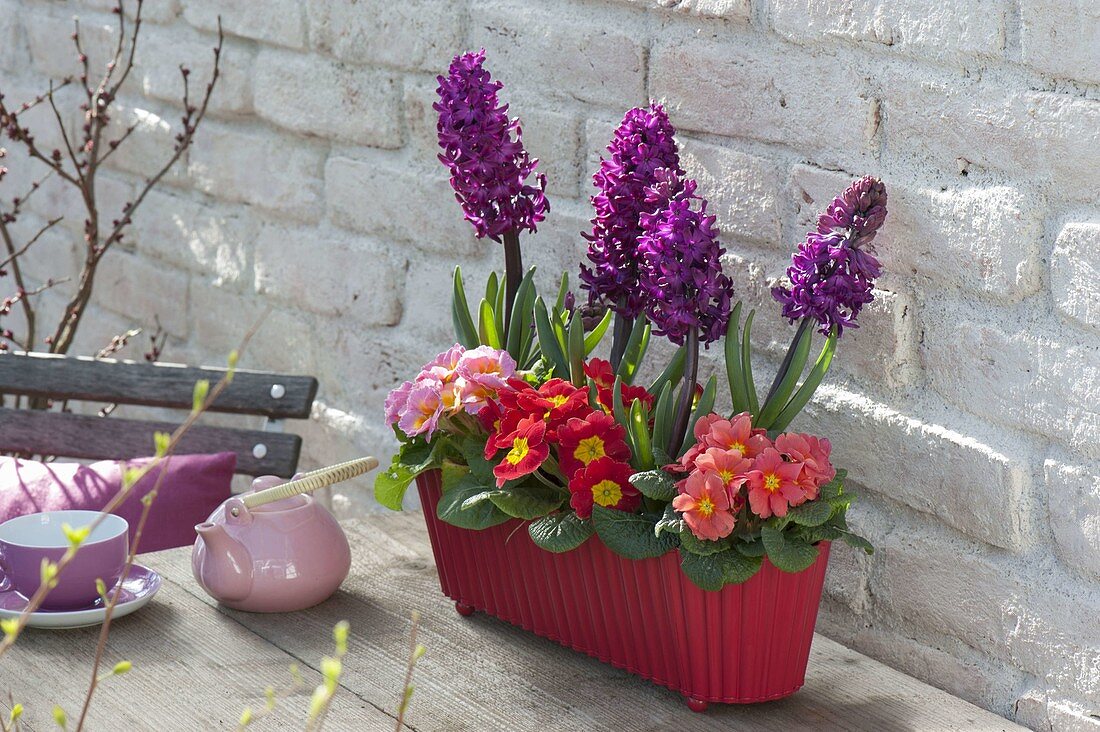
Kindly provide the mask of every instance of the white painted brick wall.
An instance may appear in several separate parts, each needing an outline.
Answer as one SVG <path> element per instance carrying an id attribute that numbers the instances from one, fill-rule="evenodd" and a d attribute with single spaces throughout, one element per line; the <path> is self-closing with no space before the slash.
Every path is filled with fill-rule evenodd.
<path id="1" fill-rule="evenodd" d="M 261 12 L 246 2 L 147 0 L 143 44 L 114 122 L 140 126 L 101 178 L 100 198 L 118 209 L 169 151 L 180 120 L 178 63 L 186 62 L 198 87 L 208 73 L 218 13 L 227 32 L 224 75 L 195 147 L 147 200 L 125 245 L 108 256 L 79 346 L 93 351 L 121 329 L 159 319 L 170 332 L 166 358 L 217 364 L 270 303 L 273 309 L 243 366 L 318 375 L 322 389 L 311 420 L 293 427 L 305 436 L 305 467 L 394 449 L 380 412 L 387 391 L 448 343 L 450 272 L 457 261 L 474 283 L 500 263 L 498 245 L 474 240 L 435 157 L 435 79 L 456 51 L 485 46 L 530 150 L 550 179 L 551 215 L 524 247 L 544 289 L 583 255 L 593 171 L 623 110 L 651 99 L 664 101 L 681 133 L 684 161 L 718 217 L 737 294 L 759 310 L 754 338 L 761 364 L 773 363 L 789 336 L 768 291 L 818 211 L 855 175 L 879 174 L 890 186 L 890 218 L 877 243 L 886 271 L 860 328 L 845 335 L 831 380 L 797 425 L 827 434 L 863 499 L 850 520 L 879 547 L 872 558 L 836 547 L 820 621 L 826 634 L 1037 730 L 1093 731 L 1100 721 L 1100 256 L 1100 9 L 1088 0 L 575 0 L 532 3 L 516 0 L 269 0 Z M 0 90 L 19 101 L 74 70 L 70 18 L 79 14 L 93 62 L 109 52 L 112 0 L 0 0 Z M 41 243 L 26 269 L 33 282 L 60 274 L 78 258 L 81 209 L 51 182 L 32 200 L 23 228 L 61 212 L 67 219 Z M 376 510 L 366 480 L 342 486 L 331 503 L 343 516 Z M 13 149 L 6 162 L 17 181 L 27 162 Z M 49 314 L 61 309 L 63 287 L 41 300 Z M 53 147 L 60 138 L 46 128 L 38 138 Z"/>

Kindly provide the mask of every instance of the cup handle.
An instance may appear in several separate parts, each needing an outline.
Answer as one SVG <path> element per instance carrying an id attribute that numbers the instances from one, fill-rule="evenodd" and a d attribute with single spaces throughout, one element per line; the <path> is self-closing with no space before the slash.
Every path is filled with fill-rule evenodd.
<path id="1" fill-rule="evenodd" d="M 6 592 L 11 589 L 12 585 L 9 575 L 10 572 L 5 561 L 2 549 L 0 547 L 0 592 Z"/>

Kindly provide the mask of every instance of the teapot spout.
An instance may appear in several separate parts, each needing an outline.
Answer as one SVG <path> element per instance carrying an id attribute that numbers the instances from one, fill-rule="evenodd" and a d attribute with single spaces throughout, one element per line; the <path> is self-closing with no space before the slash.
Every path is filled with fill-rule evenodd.
<path id="1" fill-rule="evenodd" d="M 226 602 L 237 602 L 246 598 L 250 593 L 252 584 L 252 560 L 248 549 L 226 532 L 224 525 L 208 521 L 197 525 L 195 529 L 205 548 L 201 561 L 195 566 L 196 578 L 216 600 Z"/>

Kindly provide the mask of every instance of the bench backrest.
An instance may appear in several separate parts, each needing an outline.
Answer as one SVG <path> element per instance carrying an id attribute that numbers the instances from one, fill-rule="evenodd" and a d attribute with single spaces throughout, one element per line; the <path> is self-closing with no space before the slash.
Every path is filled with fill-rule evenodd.
<path id="1" fill-rule="evenodd" d="M 0 354 L 0 394 L 59 401 L 82 401 L 190 410 L 195 384 L 199 379 L 208 379 L 213 386 L 224 374 L 226 369 L 72 357 L 30 353 Z M 301 445 L 300 436 L 279 432 L 281 419 L 308 419 L 318 386 L 316 378 L 239 370 L 208 411 L 268 417 L 265 431 L 196 425 L 182 439 L 178 454 L 230 452 L 238 453 L 237 473 L 252 475 L 268 474 L 290 477 L 296 471 Z M 86 459 L 128 459 L 152 455 L 154 431 L 173 431 L 179 424 L 107 417 L 87 416 L 58 411 L 0 408 L 0 451 Z"/>

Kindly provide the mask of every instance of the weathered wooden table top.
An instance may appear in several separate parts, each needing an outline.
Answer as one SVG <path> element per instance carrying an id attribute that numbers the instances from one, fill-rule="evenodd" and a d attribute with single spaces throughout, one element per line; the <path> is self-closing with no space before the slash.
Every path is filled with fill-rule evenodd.
<path id="1" fill-rule="evenodd" d="M 113 624 L 105 668 L 124 658 L 134 662 L 131 674 L 106 680 L 98 690 L 90 716 L 89 730 L 205 730 L 234 728 L 244 706 L 263 707 L 265 688 L 290 686 L 289 665 L 299 665 L 308 687 L 281 701 L 276 712 L 253 723 L 255 729 L 301 729 L 322 656 L 332 653 L 332 626 L 345 618 L 352 626 L 342 682 L 325 727 L 334 730 L 393 730 L 407 656 L 411 610 L 422 613 L 420 639 L 428 651 L 415 670 L 415 693 L 406 720 L 410 729 L 426 731 L 674 730 L 1015 730 L 1023 728 L 819 636 L 815 637 L 805 688 L 788 699 L 752 706 L 712 705 L 704 716 L 690 712 L 679 695 L 485 615 L 461 618 L 441 593 L 422 516 L 416 514 L 388 515 L 345 523 L 353 549 L 353 567 L 341 590 L 325 603 L 303 612 L 271 615 L 243 613 L 218 607 L 192 580 L 189 548 L 143 556 L 142 562 L 164 575 L 164 587 L 149 606 Z M 28 730 L 56 729 L 50 714 L 55 703 L 74 716 L 82 703 L 98 628 L 68 631 L 29 630 L 0 662 L 0 696 L 6 705 L 8 691 L 24 705 Z"/>

